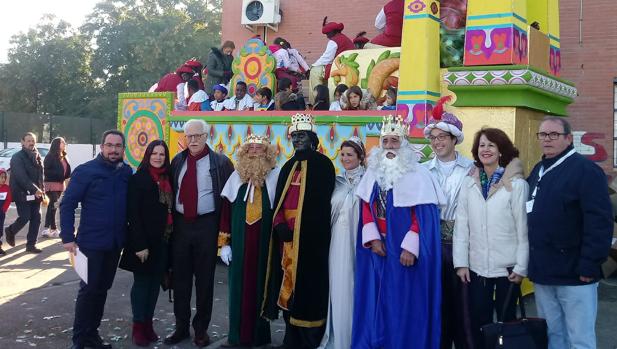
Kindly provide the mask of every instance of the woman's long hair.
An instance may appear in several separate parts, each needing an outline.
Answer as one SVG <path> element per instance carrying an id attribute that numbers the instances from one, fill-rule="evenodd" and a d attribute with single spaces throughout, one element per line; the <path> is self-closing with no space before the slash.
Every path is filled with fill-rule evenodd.
<path id="1" fill-rule="evenodd" d="M 167 145 L 165 141 L 161 140 L 155 140 L 150 142 L 147 147 L 141 162 L 138 167 L 137 171 L 145 170 L 149 170 L 150 166 L 150 158 L 152 155 L 153 151 L 156 146 L 163 146 L 165 155 L 165 159 L 163 165 L 166 170 L 167 174 L 169 174 L 170 166 L 169 150 Z"/>
<path id="2" fill-rule="evenodd" d="M 318 85 L 314 87 L 315 97 L 315 105 L 314 110 L 329 110 L 330 105 L 329 90 L 327 86 L 323 85 Z"/>
<path id="3" fill-rule="evenodd" d="M 65 150 L 61 151 L 60 148 L 62 142 L 65 142 L 64 138 L 60 137 L 57 137 L 52 140 L 49 152 L 48 152 L 47 156 L 52 156 L 52 158 L 55 158 L 60 159 L 65 158 L 67 154 Z"/>

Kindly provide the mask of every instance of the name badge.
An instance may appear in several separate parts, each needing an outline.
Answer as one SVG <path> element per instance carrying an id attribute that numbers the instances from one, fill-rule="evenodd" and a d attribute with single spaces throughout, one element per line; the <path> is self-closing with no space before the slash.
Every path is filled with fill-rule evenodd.
<path id="1" fill-rule="evenodd" d="M 27 201 L 34 201 L 36 197 L 34 196 L 36 195 L 27 195 L 26 198 Z"/>
<path id="2" fill-rule="evenodd" d="M 534 200 L 530 200 L 526 202 L 526 211 L 527 213 L 531 213 L 533 210 Z"/>
<path id="3" fill-rule="evenodd" d="M 0 193 L 0 200 L 6 200 L 7 196 L 7 192 L 2 192 L 4 193 Z"/>

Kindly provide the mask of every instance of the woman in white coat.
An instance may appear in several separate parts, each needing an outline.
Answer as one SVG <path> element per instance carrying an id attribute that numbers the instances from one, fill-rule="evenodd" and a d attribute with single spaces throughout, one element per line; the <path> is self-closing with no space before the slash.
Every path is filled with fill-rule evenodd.
<path id="1" fill-rule="evenodd" d="M 332 208 L 331 221 L 332 231 L 329 256 L 329 268 L 330 296 L 326 329 L 320 348 L 347 349 L 351 347 L 353 308 L 356 239 L 359 219 L 359 199 L 355 194 L 356 188 L 365 171 L 364 163 L 366 155 L 364 145 L 358 137 L 352 137 L 341 144 L 339 156 L 345 171 L 336 177 L 336 184 L 331 201 Z"/>
<path id="2" fill-rule="evenodd" d="M 496 311 L 498 321 L 508 321 L 516 318 L 516 301 L 522 279 L 526 276 L 529 252 L 527 229 L 526 201 L 528 193 L 528 185 L 524 178 L 522 164 L 517 157 L 519 153 L 503 130 L 492 128 L 484 128 L 476 133 L 472 149 L 476 167 L 462 184 L 456 215 L 453 242 L 453 259 L 457 274 L 463 282 L 469 284 L 471 321 L 473 337 L 476 348 L 483 348 L 480 331 L 481 326 L 493 322 L 493 316 Z M 512 298 L 505 304 L 508 290 L 513 285 Z M 505 305 L 506 310 L 504 319 L 501 315 Z"/>

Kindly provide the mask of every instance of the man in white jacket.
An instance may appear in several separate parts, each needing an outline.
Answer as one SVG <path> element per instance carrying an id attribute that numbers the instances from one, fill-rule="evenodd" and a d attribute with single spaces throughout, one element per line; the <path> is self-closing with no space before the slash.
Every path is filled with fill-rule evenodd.
<path id="1" fill-rule="evenodd" d="M 454 229 L 455 213 L 457 206 L 459 193 L 463 182 L 473 165 L 473 161 L 459 154 L 455 149 L 456 145 L 462 143 L 464 138 L 462 122 L 454 115 L 445 111 L 444 106 L 451 98 L 447 96 L 440 99 L 433 110 L 433 116 L 424 130 L 424 135 L 431 143 L 431 147 L 435 155 L 433 159 L 424 163 L 441 187 L 446 197 L 447 203 L 440 213 L 441 226 L 442 270 L 442 327 L 441 338 L 442 346 L 451 347 L 453 343 L 457 348 L 472 347 L 467 343 L 471 335 L 469 323 L 465 323 L 463 314 L 464 302 L 461 291 L 462 285 L 453 267 L 452 250 L 452 238 Z"/>

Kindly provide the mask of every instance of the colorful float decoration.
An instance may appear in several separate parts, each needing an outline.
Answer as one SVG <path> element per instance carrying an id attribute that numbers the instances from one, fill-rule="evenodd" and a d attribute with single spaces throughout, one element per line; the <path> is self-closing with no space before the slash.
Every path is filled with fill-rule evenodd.
<path id="1" fill-rule="evenodd" d="M 269 87 L 272 91 L 276 91 L 276 78 L 274 72 L 276 68 L 276 61 L 269 49 L 260 39 L 255 38 L 248 41 L 240 50 L 239 54 L 233 61 L 232 66 L 233 76 L 229 86 L 235 86 L 237 82 L 242 81 L 247 84 L 247 94 L 253 96 L 260 87 Z M 234 89 L 230 87 L 230 95 L 234 96 Z"/>
<path id="2" fill-rule="evenodd" d="M 392 85 L 398 87 L 397 114 L 402 115 L 410 126 L 409 138 L 423 157 L 431 155 L 422 131 L 437 100 L 444 94 L 452 94 L 455 102 L 449 108 L 463 120 L 466 133 L 471 134 L 482 126 L 491 125 L 504 129 L 515 142 L 524 159 L 537 159 L 540 150 L 535 143 L 528 141 L 544 114 L 566 115 L 566 108 L 578 94 L 572 83 L 560 79 L 559 0 L 511 0 L 497 1 L 475 0 L 405 0 L 402 47 L 345 51 L 336 58 L 328 84 L 332 91 L 339 82 L 369 90 L 377 100 L 383 99 L 385 90 Z M 171 141 L 172 153 L 183 149 L 182 124 L 189 118 L 202 118 L 212 125 L 209 141 L 212 147 L 232 156 L 241 138 L 251 132 L 269 135 L 278 148 L 281 162 L 291 154 L 291 145 L 285 131 L 291 115 L 283 113 L 225 112 L 171 112 L 172 95 L 144 94 L 120 94 L 118 125 L 128 138 L 127 159 L 134 167 L 138 163 L 148 142 L 158 137 Z M 369 146 L 377 144 L 380 118 L 387 113 L 379 111 L 360 112 L 326 112 L 315 115 L 321 144 L 320 150 L 334 160 L 341 139 L 357 133 Z M 247 81 L 249 94 L 253 95 L 260 86 L 267 86 L 275 90 L 275 61 L 266 45 L 260 39 L 251 39 L 243 46 L 233 64 L 232 86 L 239 81 Z M 471 149 L 471 136 L 460 147 L 464 153 Z"/>

